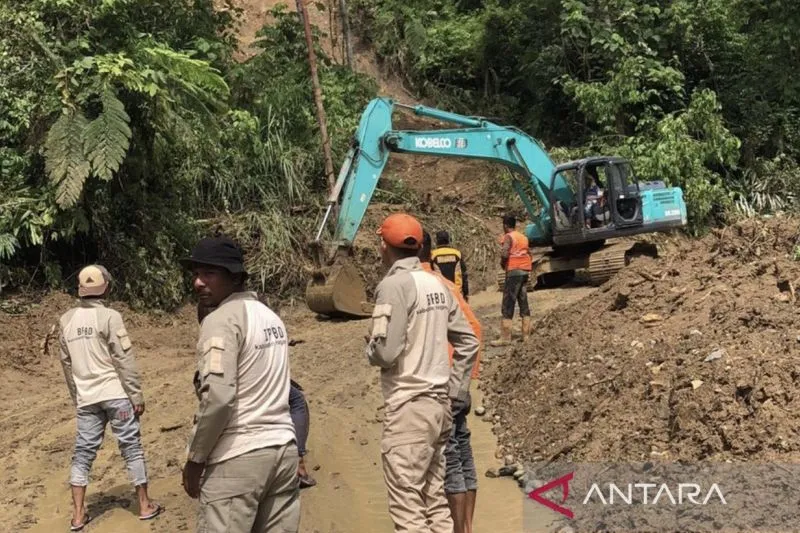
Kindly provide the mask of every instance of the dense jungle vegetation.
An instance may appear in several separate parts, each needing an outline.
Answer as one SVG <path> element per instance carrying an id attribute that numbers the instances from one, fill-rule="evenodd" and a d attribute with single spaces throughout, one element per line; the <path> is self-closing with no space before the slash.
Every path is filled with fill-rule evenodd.
<path id="1" fill-rule="evenodd" d="M 566 155 L 617 154 L 632 158 L 642 179 L 661 179 L 684 188 L 695 229 L 719 222 L 729 210 L 747 214 L 791 208 L 800 187 L 800 76 L 800 3 L 792 0 L 350 0 L 361 21 L 354 26 L 369 40 L 387 65 L 403 76 L 414 89 L 455 110 L 492 117 L 520 126 L 549 147 L 567 147 Z"/>
<path id="2" fill-rule="evenodd" d="M 263 51 L 242 64 L 234 61 L 236 10 L 216 11 L 212 0 L 6 0 L 0 7 L 0 170 L 0 262 L 0 283 L 13 287 L 27 282 L 38 265 L 37 277 L 52 286 L 74 286 L 75 268 L 83 262 L 101 258 L 117 278 L 117 294 L 135 305 L 169 307 L 183 300 L 187 288 L 176 259 L 186 254 L 199 234 L 220 226 L 246 244 L 258 283 L 278 292 L 304 282 L 302 270 L 286 266 L 302 260 L 299 243 L 306 240 L 326 186 L 302 29 L 295 12 L 276 11 L 277 23 L 263 28 L 255 45 Z M 341 160 L 362 108 L 375 93 L 374 83 L 330 62 L 318 48 L 318 68 L 325 95 L 335 158 Z"/>
<path id="3" fill-rule="evenodd" d="M 100 257 L 117 277 L 118 295 L 137 306 L 170 307 L 182 301 L 186 286 L 177 263 L 200 233 L 222 227 L 246 243 L 258 282 L 278 292 L 303 285 L 302 269 L 286 267 L 299 262 L 326 187 L 302 29 L 294 10 L 275 10 L 276 23 L 260 30 L 257 54 L 244 62 L 234 61 L 237 9 L 209 0 L 6 0 L 0 4 L 0 272 L 0 291 L 31 285 L 73 286 L 76 266 Z M 601 153 L 628 156 L 642 179 L 661 179 L 685 189 L 693 230 L 698 231 L 734 216 L 794 209 L 800 183 L 800 2 L 779 0 L 350 0 L 352 28 L 375 49 L 384 66 L 440 107 L 514 123 L 541 140 L 558 159 Z M 319 68 L 336 165 L 340 161 L 364 105 L 377 91 L 373 81 L 332 62 L 318 46 Z"/>

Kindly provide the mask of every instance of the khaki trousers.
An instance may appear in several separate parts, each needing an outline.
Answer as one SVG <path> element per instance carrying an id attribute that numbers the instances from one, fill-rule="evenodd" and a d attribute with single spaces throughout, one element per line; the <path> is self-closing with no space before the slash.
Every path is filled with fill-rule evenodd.
<path id="1" fill-rule="evenodd" d="M 300 513 L 299 489 L 297 476 L 298 454 L 296 445 L 293 441 L 286 445 L 261 448 L 207 467 L 201 486 L 198 533 L 298 533 Z"/>
<path id="2" fill-rule="evenodd" d="M 444 488 L 446 464 L 444 452 L 451 431 L 452 419 L 450 403 L 446 395 L 436 396 L 419 396 L 392 411 L 386 412 L 381 445 L 383 471 L 388 493 L 389 512 L 394 524 L 394 532 L 421 533 L 453 533 L 453 525 Z"/>

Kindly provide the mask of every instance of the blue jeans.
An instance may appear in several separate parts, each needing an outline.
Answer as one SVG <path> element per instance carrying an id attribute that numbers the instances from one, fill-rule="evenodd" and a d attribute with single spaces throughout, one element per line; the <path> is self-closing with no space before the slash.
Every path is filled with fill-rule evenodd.
<path id="1" fill-rule="evenodd" d="M 467 425 L 467 416 L 471 408 L 471 399 L 469 396 L 466 401 L 452 400 L 452 406 L 453 424 L 448 442 L 445 451 L 446 464 L 445 487 L 446 494 L 458 494 L 477 489 L 477 476 L 470 439 L 471 433 Z"/>
<path id="2" fill-rule="evenodd" d="M 147 483 L 146 468 L 141 440 L 139 419 L 134 415 L 132 403 L 128 399 L 115 399 L 101 402 L 77 409 L 77 434 L 74 454 L 71 468 L 70 485 L 87 487 L 89 472 L 103 441 L 106 425 L 110 422 L 112 432 L 117 440 L 121 454 L 126 463 L 129 477 L 135 487 Z"/>
<path id="3" fill-rule="evenodd" d="M 306 445 L 309 431 L 310 421 L 310 416 L 307 402 L 300 386 L 296 382 L 291 381 L 289 398 L 290 414 L 295 428 L 298 452 L 299 456 L 302 457 L 307 454 Z"/>

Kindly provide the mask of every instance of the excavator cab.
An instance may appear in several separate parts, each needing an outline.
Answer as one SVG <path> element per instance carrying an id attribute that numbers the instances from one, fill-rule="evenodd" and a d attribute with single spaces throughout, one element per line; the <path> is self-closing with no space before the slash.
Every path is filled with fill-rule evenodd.
<path id="1" fill-rule="evenodd" d="M 653 251 L 646 246 L 640 246 L 617 238 L 678 228 L 686 224 L 686 209 L 680 188 L 668 188 L 664 182 L 639 182 L 629 161 L 618 157 L 591 157 L 559 165 L 552 171 L 547 192 L 549 203 L 547 214 L 552 222 L 552 248 L 534 261 L 534 276 L 542 286 L 548 286 L 552 280 L 570 279 L 578 272 L 591 283 L 598 284 L 607 280 L 628 263 L 632 254 L 640 251 L 652 255 Z M 531 226 L 527 233 L 535 236 L 536 230 Z"/>
<path id="2" fill-rule="evenodd" d="M 553 241 L 556 246 L 569 246 L 666 229 L 670 227 L 679 227 L 685 224 L 685 214 L 681 216 L 682 197 L 675 197 L 675 189 L 667 188 L 663 182 L 649 182 L 641 186 L 629 161 L 618 157 L 592 157 L 559 165 L 552 174 L 549 191 L 553 232 Z M 559 188 L 569 187 L 569 193 L 565 195 Z M 661 209 L 653 209 L 653 204 L 657 204 Z M 564 202 L 565 197 L 573 199 Z"/>

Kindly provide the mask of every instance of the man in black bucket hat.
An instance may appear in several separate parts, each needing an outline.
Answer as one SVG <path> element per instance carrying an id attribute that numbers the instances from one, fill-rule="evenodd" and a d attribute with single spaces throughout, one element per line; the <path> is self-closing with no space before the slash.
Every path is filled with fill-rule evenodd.
<path id="1" fill-rule="evenodd" d="M 212 237 L 199 240 L 190 257 L 181 260 L 181 264 L 193 271 L 193 284 L 201 305 L 214 309 L 202 320 L 194 385 L 200 400 L 183 473 L 183 486 L 189 496 L 200 500 L 199 532 L 259 533 L 270 531 L 298 532 L 300 507 L 297 473 L 298 457 L 294 428 L 289 409 L 290 373 L 288 355 L 288 335 L 282 320 L 268 307 L 259 301 L 255 292 L 245 291 L 246 271 L 241 248 L 228 237 Z"/>

